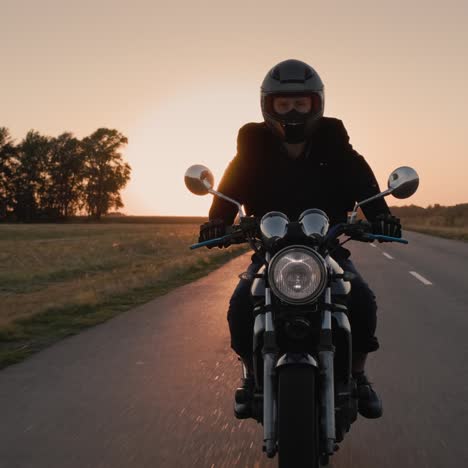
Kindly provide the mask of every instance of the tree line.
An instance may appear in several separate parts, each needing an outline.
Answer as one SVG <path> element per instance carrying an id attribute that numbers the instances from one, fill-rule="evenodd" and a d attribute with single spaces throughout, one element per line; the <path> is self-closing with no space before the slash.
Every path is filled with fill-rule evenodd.
<path id="1" fill-rule="evenodd" d="M 425 208 L 419 206 L 413 205 L 397 207 L 391 207 L 391 212 L 406 222 L 414 224 L 420 224 L 430 226 L 455 227 L 468 227 L 468 203 L 464 203 L 451 206 L 445 206 L 438 204 L 430 205 Z"/>
<path id="2" fill-rule="evenodd" d="M 27 221 L 64 220 L 75 215 L 86 215 L 98 220 L 110 210 L 123 207 L 120 190 L 124 188 L 130 178 L 131 169 L 128 163 L 124 162 L 121 150 L 128 142 L 127 138 L 115 129 L 101 128 L 81 140 L 68 131 L 56 137 L 45 136 L 34 130 L 29 131 L 21 142 L 16 144 L 7 128 L 0 126 L 0 220 Z"/>

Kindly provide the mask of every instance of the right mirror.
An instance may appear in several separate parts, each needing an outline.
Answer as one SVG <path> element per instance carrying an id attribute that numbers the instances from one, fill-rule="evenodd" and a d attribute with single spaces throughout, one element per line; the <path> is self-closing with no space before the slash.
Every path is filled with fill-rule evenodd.
<path id="1" fill-rule="evenodd" d="M 404 199 L 409 197 L 413 195 L 416 191 L 419 185 L 419 177 L 416 171 L 410 167 L 404 166 L 398 168 L 392 172 L 388 180 L 388 187 L 391 191 L 392 195 L 399 199 Z"/>

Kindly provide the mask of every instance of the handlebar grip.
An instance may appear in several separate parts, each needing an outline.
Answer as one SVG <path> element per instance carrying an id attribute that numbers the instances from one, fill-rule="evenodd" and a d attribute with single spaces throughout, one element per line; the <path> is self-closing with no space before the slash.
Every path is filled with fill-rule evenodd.
<path id="1" fill-rule="evenodd" d="M 405 244 L 409 244 L 408 240 L 400 238 L 389 236 L 384 235 L 366 234 L 366 237 L 376 240 L 386 240 L 392 242 L 397 242 Z"/>
<path id="2" fill-rule="evenodd" d="M 193 250 L 201 247 L 214 245 L 213 246 L 220 244 L 229 239 L 230 239 L 231 235 L 226 235 L 221 237 L 212 239 L 194 244 L 190 246 L 190 250 Z"/>

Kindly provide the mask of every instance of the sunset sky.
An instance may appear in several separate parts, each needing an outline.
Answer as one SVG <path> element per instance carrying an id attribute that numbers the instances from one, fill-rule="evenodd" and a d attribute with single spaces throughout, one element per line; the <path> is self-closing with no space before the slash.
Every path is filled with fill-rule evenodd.
<path id="1" fill-rule="evenodd" d="M 133 168 L 131 181 L 123 194 L 126 214 L 171 215 L 206 215 L 211 200 L 189 194 L 183 183 L 184 169 L 195 162 L 210 166 L 218 181 L 227 163 L 234 156 L 238 128 L 248 121 L 261 121 L 259 87 L 267 71 L 276 63 L 290 57 L 312 64 L 326 85 L 325 115 L 343 119 L 355 148 L 367 159 L 383 187 L 392 169 L 405 164 L 416 168 L 421 178 L 420 190 L 410 199 L 398 202 L 425 205 L 436 203 L 449 204 L 468 202 L 468 1 L 359 1 L 327 2 L 301 1 L 185 1 L 181 2 L 97 0 L 66 1 L 50 0 L 0 0 L 0 126 L 7 126 L 18 141 L 32 128 L 52 136 L 68 130 L 82 137 L 103 126 L 119 129 L 130 139 L 124 155 Z"/>

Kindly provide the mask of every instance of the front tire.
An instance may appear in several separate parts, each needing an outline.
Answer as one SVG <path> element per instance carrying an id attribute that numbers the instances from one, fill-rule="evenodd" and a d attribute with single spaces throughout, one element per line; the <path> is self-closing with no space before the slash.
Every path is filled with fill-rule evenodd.
<path id="1" fill-rule="evenodd" d="M 319 468 L 319 460 L 318 407 L 316 372 L 316 368 L 299 364 L 286 366 L 278 370 L 278 450 L 279 468 Z"/>

